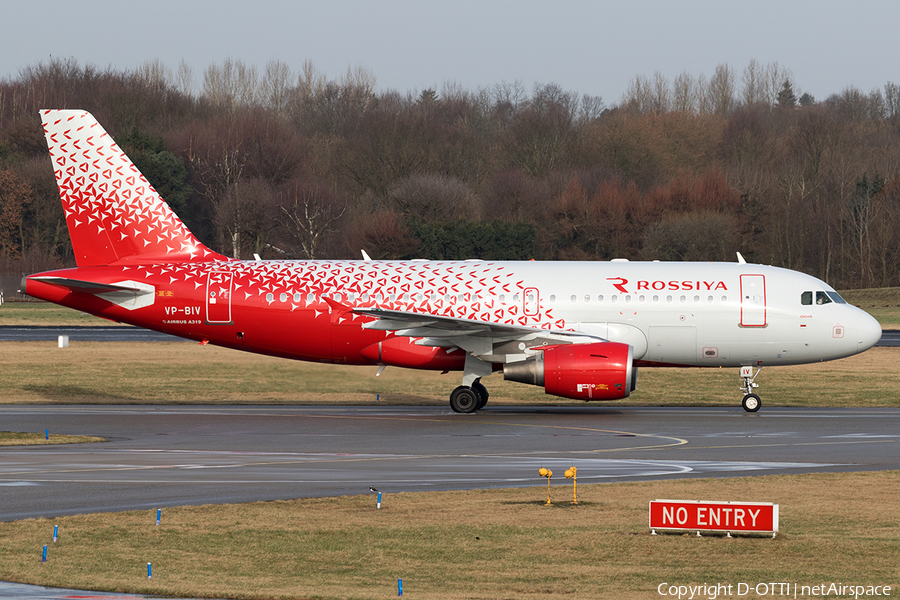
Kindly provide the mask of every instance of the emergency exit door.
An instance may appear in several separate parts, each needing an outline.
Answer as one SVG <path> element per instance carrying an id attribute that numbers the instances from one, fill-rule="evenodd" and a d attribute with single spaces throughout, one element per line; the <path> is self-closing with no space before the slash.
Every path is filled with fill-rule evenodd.
<path id="1" fill-rule="evenodd" d="M 206 319 L 208 323 L 228 323 L 232 322 L 231 311 L 232 281 L 233 276 L 231 273 L 219 272 L 210 272 L 207 279 L 206 300 Z"/>

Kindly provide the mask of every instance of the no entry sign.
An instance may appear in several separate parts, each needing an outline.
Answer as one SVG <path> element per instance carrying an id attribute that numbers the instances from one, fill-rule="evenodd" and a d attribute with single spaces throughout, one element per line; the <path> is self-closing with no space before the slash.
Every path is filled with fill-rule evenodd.
<path id="1" fill-rule="evenodd" d="M 651 530 L 682 530 L 720 532 L 774 533 L 778 532 L 778 505 L 770 503 L 744 502 L 717 502 L 682 500 L 658 500 L 650 502 L 649 519 Z"/>

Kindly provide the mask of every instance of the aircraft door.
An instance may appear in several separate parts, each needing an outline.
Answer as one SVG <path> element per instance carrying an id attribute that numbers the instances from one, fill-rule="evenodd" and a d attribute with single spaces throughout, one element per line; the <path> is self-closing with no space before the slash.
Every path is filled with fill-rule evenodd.
<path id="1" fill-rule="evenodd" d="M 534 288 L 525 288 L 523 291 L 523 308 L 525 316 L 538 316 L 540 311 L 540 298 L 538 289 Z"/>
<path id="2" fill-rule="evenodd" d="M 744 327 L 763 327 L 767 325 L 765 279 L 765 275 L 755 275 L 745 274 L 740 276 L 741 284 L 741 316 L 740 324 Z"/>
<path id="3" fill-rule="evenodd" d="M 231 311 L 232 283 L 233 276 L 231 273 L 219 272 L 210 272 L 207 279 L 206 294 L 206 319 L 208 323 L 228 323 L 232 322 Z"/>

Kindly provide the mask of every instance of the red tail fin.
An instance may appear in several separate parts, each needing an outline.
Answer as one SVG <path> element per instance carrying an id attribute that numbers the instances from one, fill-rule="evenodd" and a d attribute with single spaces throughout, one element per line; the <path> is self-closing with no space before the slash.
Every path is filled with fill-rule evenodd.
<path id="1" fill-rule="evenodd" d="M 89 112 L 74 110 L 43 110 L 41 115 L 76 259 L 78 266 L 97 266 L 120 262 L 200 262 L 229 259 L 210 250 L 197 240 Z"/>

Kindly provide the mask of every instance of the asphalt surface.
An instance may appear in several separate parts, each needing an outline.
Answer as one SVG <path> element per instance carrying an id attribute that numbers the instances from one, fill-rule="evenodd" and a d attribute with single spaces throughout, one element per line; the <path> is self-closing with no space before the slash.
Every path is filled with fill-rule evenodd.
<path id="1" fill-rule="evenodd" d="M 69 336 L 70 341 L 124 341 L 141 342 L 164 341 L 190 341 L 183 338 L 128 325 L 115 326 L 0 326 L 0 341 L 57 341 L 60 335 Z"/>
<path id="2" fill-rule="evenodd" d="M 458 415 L 443 407 L 365 407 L 7 406 L 0 408 L 3 430 L 95 435 L 111 440 L 102 444 L 0 448 L 0 520 L 173 506 L 367 493 L 370 484 L 388 495 L 402 491 L 474 489 L 541 485 L 540 466 L 561 470 L 575 464 L 582 483 L 708 476 L 712 477 L 829 471 L 900 469 L 900 409 L 826 409 L 764 408 L 759 413 L 747 413 L 740 408 L 610 408 L 594 405 L 578 408 L 534 408 L 488 407 L 473 415 Z"/>

